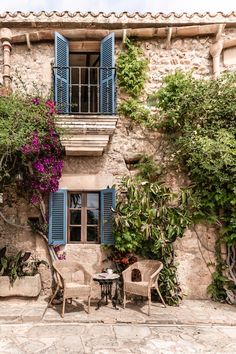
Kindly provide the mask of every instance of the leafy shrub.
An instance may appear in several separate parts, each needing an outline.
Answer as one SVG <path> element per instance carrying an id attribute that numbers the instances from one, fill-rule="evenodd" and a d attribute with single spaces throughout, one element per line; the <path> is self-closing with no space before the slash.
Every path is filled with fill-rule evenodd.
<path id="1" fill-rule="evenodd" d="M 31 252 L 21 252 L 23 251 L 18 252 L 15 256 L 7 256 L 6 253 L 6 247 L 4 247 L 4 248 L 0 250 L 0 275 L 9 277 L 11 283 L 13 284 L 15 280 L 19 277 L 26 276 L 33 276 L 38 273 L 38 269 L 41 264 L 48 266 L 47 262 L 46 261 L 31 257 Z"/>

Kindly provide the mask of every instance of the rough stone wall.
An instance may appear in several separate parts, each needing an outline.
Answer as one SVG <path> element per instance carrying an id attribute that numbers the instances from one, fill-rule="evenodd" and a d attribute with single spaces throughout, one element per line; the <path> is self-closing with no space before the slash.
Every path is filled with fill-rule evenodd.
<path id="1" fill-rule="evenodd" d="M 2 43 L 0 43 L 0 87 L 2 84 L 3 79 L 2 81 L 3 64 L 3 50 Z"/>
<path id="2" fill-rule="evenodd" d="M 34 207 L 28 204 L 25 199 L 16 197 L 15 195 L 8 191 L 3 191 L 3 204 L 0 205 L 0 210 L 6 219 L 12 223 L 18 225 L 17 227 L 9 225 L 0 218 L 0 249 L 6 246 L 7 248 L 7 255 L 16 255 L 20 250 L 24 252 L 31 252 L 32 256 L 36 256 L 38 259 L 47 261 L 50 266 L 50 257 L 45 242 L 40 236 L 33 233 L 31 231 L 27 224 L 29 217 L 39 217 L 40 215 L 38 210 Z M 49 293 L 51 286 L 51 269 L 42 265 L 39 270 L 42 281 L 42 289 L 44 293 Z"/>
<path id="3" fill-rule="evenodd" d="M 53 45 L 49 44 L 41 43 L 42 44 L 33 45 L 32 50 L 28 50 L 26 45 L 13 45 L 12 52 L 11 60 L 13 85 L 13 89 L 18 89 L 32 93 L 45 95 L 49 95 L 52 89 L 52 70 L 54 55 L 53 49 Z"/>
<path id="4" fill-rule="evenodd" d="M 162 160 L 164 147 L 161 133 L 151 133 L 138 126 L 134 126 L 129 120 L 120 118 L 115 132 L 103 156 L 99 157 L 67 157 L 65 161 L 64 172 L 77 175 L 111 173 L 117 183 L 122 176 L 131 173 L 125 163 L 125 157 L 138 153 L 145 153 L 153 155 L 157 161 Z M 194 74 L 198 76 L 209 76 L 212 72 L 212 64 L 209 52 L 209 47 L 212 40 L 208 37 L 191 39 L 178 39 L 172 40 L 170 49 L 165 49 L 165 40 L 152 40 L 139 42 L 145 55 L 149 60 L 149 75 L 145 90 L 147 94 L 152 92 L 159 88 L 162 80 L 165 75 L 176 70 L 181 70 L 185 71 L 194 70 Z M 183 238 L 175 244 L 178 267 L 179 280 L 185 294 L 190 298 L 206 298 L 206 286 L 210 283 L 211 278 L 207 263 L 214 262 L 214 230 L 209 229 L 205 226 L 198 226 L 197 233 L 193 230 L 188 230 Z M 52 86 L 51 65 L 54 56 L 52 43 L 32 44 L 32 50 L 28 51 L 26 45 L 14 45 L 12 52 L 12 72 L 15 88 L 19 86 L 21 79 L 26 85 L 28 91 L 33 91 L 35 82 L 38 90 L 42 88 L 44 93 L 50 92 Z M 0 227 L 0 246 L 8 245 L 10 250 L 32 250 L 38 253 L 43 258 L 48 259 L 48 252 L 43 240 L 27 231 L 19 230 L 6 226 L 1 220 Z M 68 259 L 77 259 L 85 262 L 92 273 L 98 272 L 107 265 L 102 261 L 106 258 L 99 245 L 66 245 L 64 249 Z M 4 213 L 13 220 L 25 224 L 29 215 L 34 217 L 35 211 L 30 212 L 26 203 L 19 199 L 17 206 L 9 209 L 4 206 Z M 167 182 L 172 188 L 177 189 L 184 183 L 184 179 L 174 173 L 167 176 Z M 50 286 L 51 278 L 50 271 L 44 269 L 42 273 L 44 288 L 47 292 Z M 122 49 L 119 42 L 116 46 L 116 52 Z M 0 49 L 0 62 L 1 60 L 1 47 Z M 199 239 L 203 240 L 202 244 Z"/>

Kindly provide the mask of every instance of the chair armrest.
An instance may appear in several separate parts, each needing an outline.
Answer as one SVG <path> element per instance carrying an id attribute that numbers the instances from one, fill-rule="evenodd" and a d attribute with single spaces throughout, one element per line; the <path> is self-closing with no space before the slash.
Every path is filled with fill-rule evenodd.
<path id="1" fill-rule="evenodd" d="M 65 284 L 65 280 L 62 275 L 58 270 L 54 268 L 55 273 L 57 281 L 57 282 L 61 288 L 64 288 Z"/>
<path id="2" fill-rule="evenodd" d="M 154 283 L 158 281 L 159 275 L 160 273 L 163 268 L 163 264 L 161 263 L 159 267 L 150 277 L 150 279 L 149 283 Z"/>
<path id="3" fill-rule="evenodd" d="M 92 281 L 92 276 L 88 271 L 84 270 L 83 273 L 84 271 L 84 283 L 87 285 L 91 285 Z"/>
<path id="4" fill-rule="evenodd" d="M 161 263 L 158 269 L 150 276 L 151 278 L 152 279 L 160 273 L 160 272 L 163 268 L 163 264 Z"/>

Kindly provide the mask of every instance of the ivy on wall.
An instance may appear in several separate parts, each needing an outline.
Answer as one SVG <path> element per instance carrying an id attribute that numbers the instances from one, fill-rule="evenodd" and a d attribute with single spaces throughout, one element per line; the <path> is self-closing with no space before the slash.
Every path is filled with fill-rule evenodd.
<path id="1" fill-rule="evenodd" d="M 139 97 L 144 87 L 145 82 L 147 75 L 147 69 L 148 63 L 147 59 L 143 58 L 143 53 L 141 49 L 137 46 L 127 37 L 125 41 L 125 51 L 121 51 L 118 56 L 116 64 L 117 66 L 117 75 L 119 87 L 123 90 L 129 95 L 135 98 Z"/>
<path id="2" fill-rule="evenodd" d="M 132 41 L 127 37 L 124 44 L 125 50 L 120 52 L 117 59 L 117 73 L 118 83 L 119 87 L 124 94 L 125 92 L 126 98 L 120 104 L 118 108 L 118 112 L 123 116 L 131 118 L 134 122 L 146 125 L 149 123 L 149 110 L 143 104 L 140 99 L 141 94 L 142 94 L 147 76 L 148 60 L 144 58 L 142 50 Z"/>

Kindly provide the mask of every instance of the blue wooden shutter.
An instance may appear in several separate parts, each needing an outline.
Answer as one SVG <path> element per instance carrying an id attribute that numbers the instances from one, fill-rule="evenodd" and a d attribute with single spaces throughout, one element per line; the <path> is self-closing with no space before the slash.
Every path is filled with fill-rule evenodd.
<path id="1" fill-rule="evenodd" d="M 100 193 L 100 225 L 101 243 L 106 244 L 114 244 L 114 237 L 112 233 L 112 220 L 113 214 L 110 207 L 115 208 L 115 189 L 111 188 L 112 189 L 108 188 L 109 189 L 102 190 Z"/>
<path id="2" fill-rule="evenodd" d="M 48 240 L 49 244 L 57 245 L 66 244 L 67 219 L 67 191 L 62 189 L 50 194 L 49 203 L 49 235 Z"/>
<path id="3" fill-rule="evenodd" d="M 54 97 L 57 105 L 58 113 L 69 113 L 69 44 L 68 40 L 61 35 L 55 31 L 55 62 L 54 67 L 55 65 L 54 74 Z"/>
<path id="4" fill-rule="evenodd" d="M 107 114 L 115 114 L 115 88 L 116 90 L 115 81 L 115 60 L 114 56 L 115 46 L 115 37 L 113 32 L 107 36 L 101 41 L 100 50 L 100 112 Z"/>

